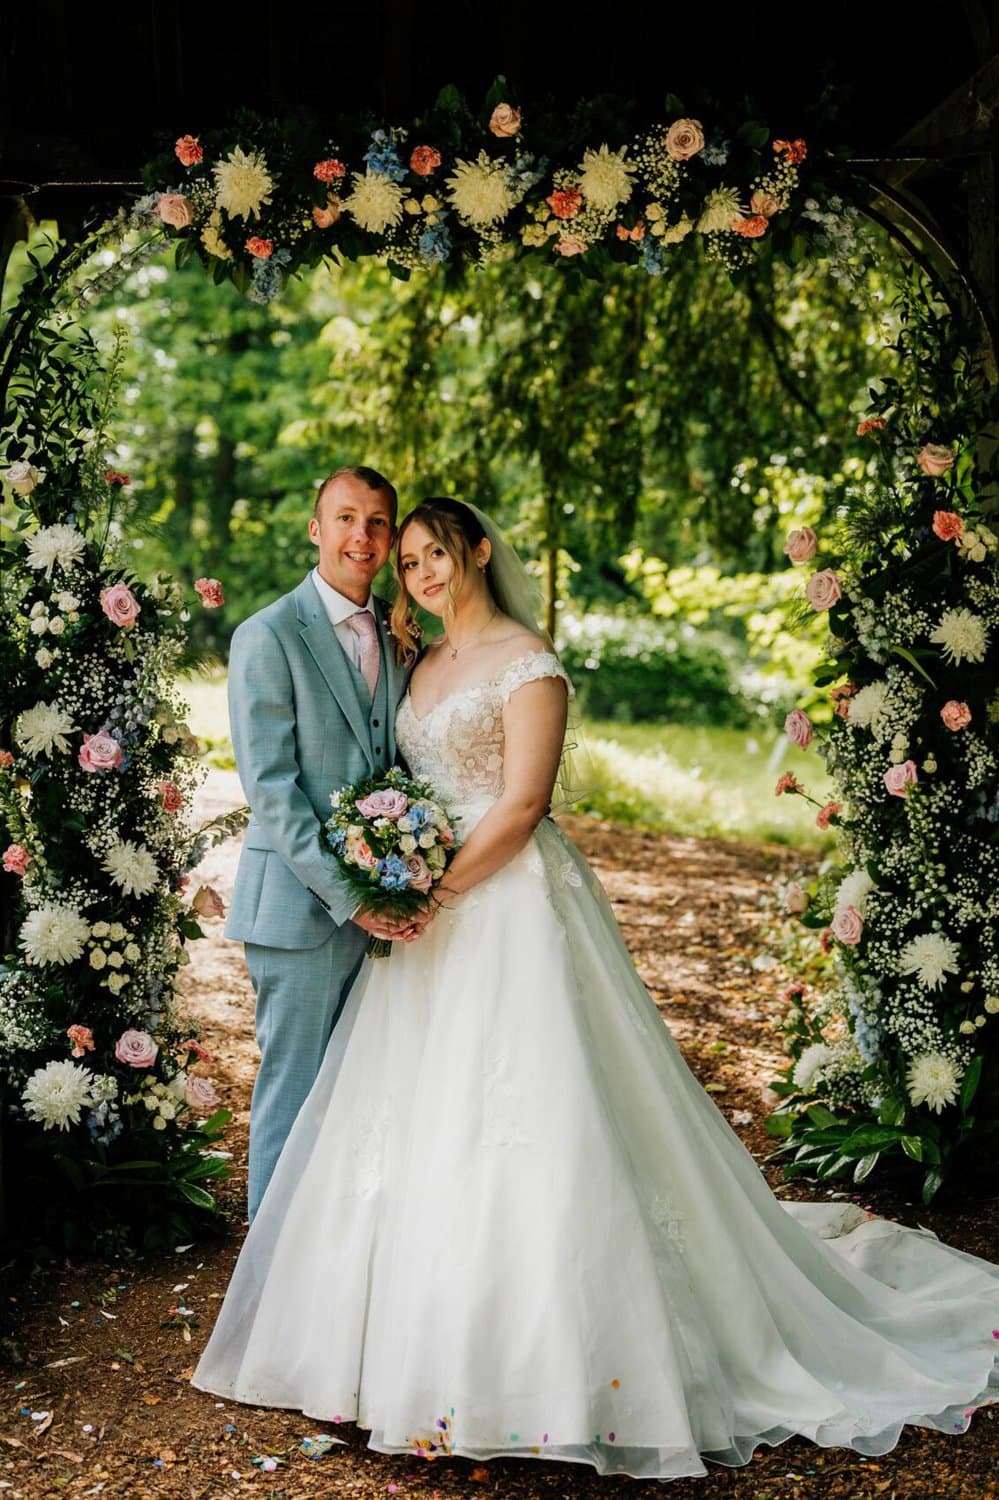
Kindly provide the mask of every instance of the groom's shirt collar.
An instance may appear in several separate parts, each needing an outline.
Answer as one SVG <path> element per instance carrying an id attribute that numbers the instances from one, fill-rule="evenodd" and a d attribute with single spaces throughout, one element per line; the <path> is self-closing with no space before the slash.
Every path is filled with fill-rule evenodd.
<path id="1" fill-rule="evenodd" d="M 358 606 L 333 588 L 321 575 L 317 567 L 312 570 L 312 578 L 326 613 L 334 627 L 341 625 L 352 615 L 363 609 L 371 613 L 377 621 L 373 597 L 370 592 L 365 606 Z"/>

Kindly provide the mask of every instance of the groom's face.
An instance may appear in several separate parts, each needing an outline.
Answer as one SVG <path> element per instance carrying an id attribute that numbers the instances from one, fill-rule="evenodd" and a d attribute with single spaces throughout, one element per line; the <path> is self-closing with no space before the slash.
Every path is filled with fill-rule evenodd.
<path id="1" fill-rule="evenodd" d="M 394 534 L 392 511 L 389 498 L 383 491 L 373 490 L 362 480 L 352 476 L 341 476 L 325 488 L 316 515 L 309 523 L 309 536 L 319 551 L 319 571 L 324 580 L 340 593 L 361 607 L 367 602 L 372 581 L 389 556 Z"/>

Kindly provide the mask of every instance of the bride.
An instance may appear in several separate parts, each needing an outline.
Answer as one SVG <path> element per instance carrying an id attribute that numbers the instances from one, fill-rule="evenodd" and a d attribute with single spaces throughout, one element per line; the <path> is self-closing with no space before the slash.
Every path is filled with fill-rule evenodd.
<path id="1" fill-rule="evenodd" d="M 999 1399 L 999 1267 L 850 1206 L 777 1202 L 752 1158 L 690 1073 L 633 968 L 603 891 L 576 849 L 546 815 L 559 769 L 570 686 L 549 641 L 538 635 L 528 574 L 482 512 L 452 500 L 426 500 L 402 523 L 395 550 L 401 588 L 393 625 L 402 641 L 413 602 L 443 619 L 445 632 L 419 659 L 397 717 L 397 741 L 411 768 L 461 820 L 463 841 L 425 930 L 362 970 L 246 1240 L 215 1328 L 192 1379 L 197 1387 L 250 1404 L 297 1409 L 326 1422 L 358 1422 L 379 1452 L 534 1457 L 588 1463 L 600 1472 L 663 1478 L 705 1474 L 704 1460 L 745 1465 L 757 1447 L 798 1435 L 872 1456 L 893 1448 L 905 1423 L 963 1432 L 976 1406 Z"/>

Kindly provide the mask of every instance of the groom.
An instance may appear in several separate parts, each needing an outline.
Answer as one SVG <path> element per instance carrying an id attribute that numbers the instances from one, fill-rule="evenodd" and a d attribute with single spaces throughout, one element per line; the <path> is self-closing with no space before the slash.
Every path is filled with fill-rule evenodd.
<path id="1" fill-rule="evenodd" d="M 401 928 L 363 910 L 345 888 L 333 857 L 320 847 L 319 833 L 335 789 L 394 762 L 394 713 L 406 681 L 387 632 L 388 605 L 370 594 L 371 583 L 389 556 L 396 525 L 397 495 L 389 481 L 373 469 L 361 466 L 338 469 L 321 484 L 308 534 L 318 549 L 318 565 L 295 589 L 247 619 L 233 634 L 229 666 L 229 711 L 238 771 L 251 810 L 225 935 L 243 942 L 256 1000 L 255 1022 L 261 1061 L 253 1092 L 250 1118 L 249 1215 L 252 1220 L 299 1107 L 312 1087 L 347 990 L 360 964 L 368 935 L 401 936 Z"/>

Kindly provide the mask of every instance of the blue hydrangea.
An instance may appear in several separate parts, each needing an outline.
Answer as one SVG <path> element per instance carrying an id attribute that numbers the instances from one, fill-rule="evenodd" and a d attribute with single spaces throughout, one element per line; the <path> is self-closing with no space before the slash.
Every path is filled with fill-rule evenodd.
<path id="1" fill-rule="evenodd" d="M 390 134 L 383 130 L 378 130 L 373 133 L 370 146 L 363 156 L 363 160 L 372 172 L 382 175 L 394 182 L 401 182 L 406 176 L 407 169 L 399 159 L 394 142 Z"/>
<path id="2" fill-rule="evenodd" d="M 664 249 L 656 240 L 646 237 L 642 244 L 641 263 L 644 270 L 649 274 L 655 276 L 663 275 L 666 270 L 666 261 Z"/>
<path id="3" fill-rule="evenodd" d="M 404 862 L 397 855 L 389 855 L 376 862 L 375 869 L 379 884 L 385 890 L 390 891 L 407 889 L 410 884 L 411 877 Z"/>
<path id="4" fill-rule="evenodd" d="M 704 164 L 711 166 L 724 166 L 728 159 L 731 142 L 715 136 L 706 144 L 701 153 Z"/>
<path id="5" fill-rule="evenodd" d="M 339 855 L 343 854 L 346 844 L 346 835 L 344 830 L 340 828 L 330 828 L 328 824 L 329 842 L 333 852 Z"/>
<path id="6" fill-rule="evenodd" d="M 422 259 L 429 264 L 438 264 L 447 260 L 451 249 L 451 237 L 449 228 L 442 218 L 436 223 L 427 227 L 419 238 L 418 247 Z"/>
<path id="7" fill-rule="evenodd" d="M 291 255 L 287 249 L 278 249 L 267 259 L 257 259 L 254 264 L 251 284 L 247 294 L 249 300 L 255 303 L 266 304 L 276 297 L 282 286 L 282 267 L 290 261 Z"/>

